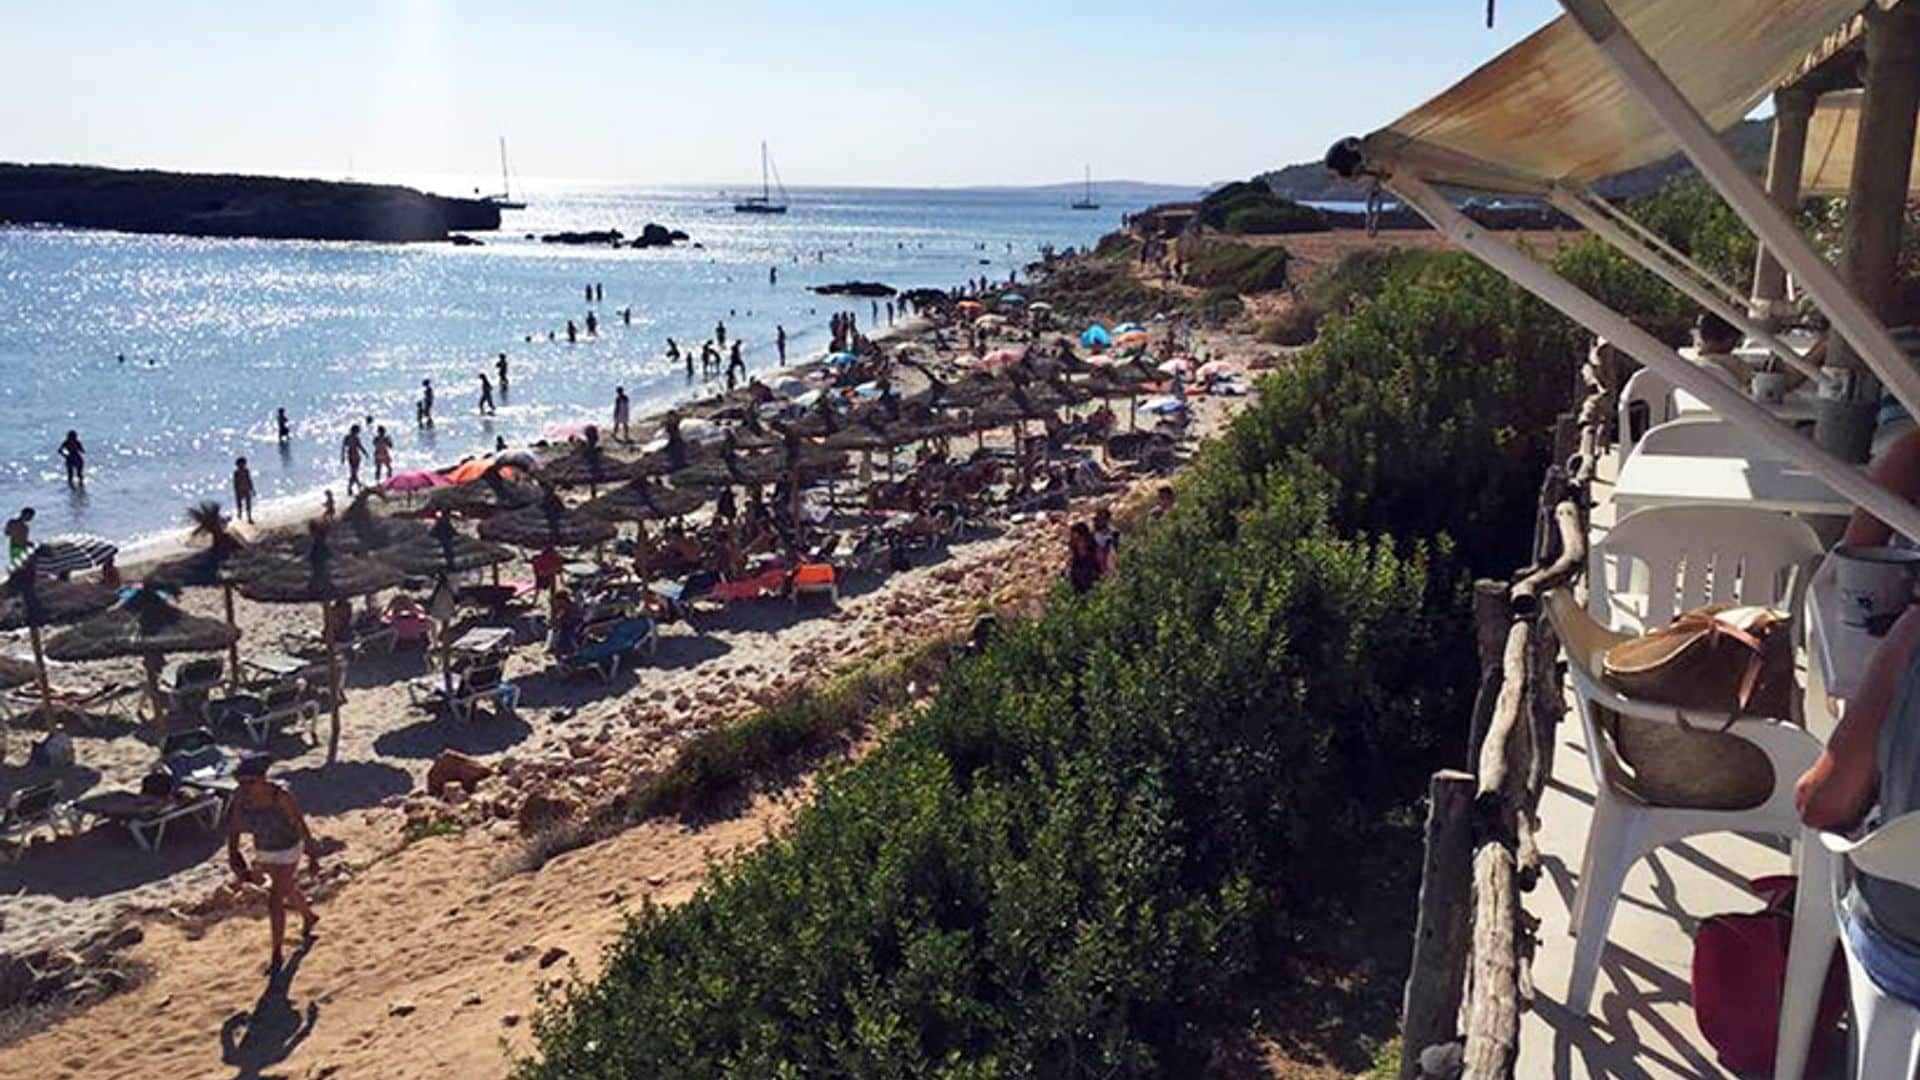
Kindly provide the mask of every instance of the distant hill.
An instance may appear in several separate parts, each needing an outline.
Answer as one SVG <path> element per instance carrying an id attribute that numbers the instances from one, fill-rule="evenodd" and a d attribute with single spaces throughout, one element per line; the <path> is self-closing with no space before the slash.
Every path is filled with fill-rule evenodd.
<path id="1" fill-rule="evenodd" d="M 452 230 L 493 230 L 500 225 L 500 208 L 482 200 L 439 197 L 400 186 L 258 176 L 180 173 L 70 165 L 0 163 L 0 221 L 208 237 L 409 242 L 447 239 Z"/>
<path id="2" fill-rule="evenodd" d="M 1156 203 L 1198 199 L 1208 188 L 1202 185 L 1191 186 L 1124 180 L 1092 180 L 1095 201 L 1103 199 L 1127 203 Z M 1078 198 L 1084 191 L 1083 180 L 1051 184 L 1023 186 L 971 186 L 962 190 L 1005 193 L 1054 193 L 1066 198 Z"/>
<path id="3" fill-rule="evenodd" d="M 1299 201 L 1361 201 L 1367 197 L 1366 185 L 1344 180 L 1329 172 L 1320 160 L 1289 165 L 1261 176 L 1277 194 Z M 1603 179 L 1594 187 L 1598 193 L 1610 199 L 1635 197 L 1657 189 L 1673 177 L 1693 174 L 1693 168 L 1683 155 L 1677 153 L 1665 159 Z M 1725 139 L 1739 161 L 1754 173 L 1763 172 L 1771 138 L 1771 119 L 1743 121 L 1726 134 Z"/>

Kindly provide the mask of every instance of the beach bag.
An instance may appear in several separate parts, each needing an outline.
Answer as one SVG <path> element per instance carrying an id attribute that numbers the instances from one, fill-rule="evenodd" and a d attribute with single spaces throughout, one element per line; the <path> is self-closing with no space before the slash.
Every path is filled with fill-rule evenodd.
<path id="1" fill-rule="evenodd" d="M 1789 950 L 1796 878 L 1782 875 L 1753 879 L 1748 887 L 1768 903 L 1760 912 L 1714 915 L 1703 920 L 1695 934 L 1691 974 L 1692 998 L 1697 1027 L 1727 1069 L 1747 1076 L 1772 1074 Z M 1845 962 L 1836 949 L 1817 1008 L 1809 1063 L 1817 1068 L 1835 1051 L 1841 1018 L 1847 1003 Z"/>
<path id="2" fill-rule="evenodd" d="M 1727 713 L 1730 721 L 1748 715 L 1789 719 L 1794 685 L 1793 651 L 1788 614 L 1767 607 L 1714 605 L 1683 613 L 1667 626 L 1614 646 L 1604 654 L 1602 680 L 1628 697 L 1692 710 Z"/>

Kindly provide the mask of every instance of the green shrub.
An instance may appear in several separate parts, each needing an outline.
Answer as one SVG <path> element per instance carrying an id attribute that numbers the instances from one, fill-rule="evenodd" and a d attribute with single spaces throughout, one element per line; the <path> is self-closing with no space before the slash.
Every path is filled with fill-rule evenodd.
<path id="1" fill-rule="evenodd" d="M 1371 266 L 1378 293 L 1328 317 L 1319 340 L 1263 380 L 1263 395 L 1182 478 L 1176 511 L 1130 537 L 1115 575 L 1083 598 L 1059 592 L 1044 618 L 1010 627 L 981 655 L 951 667 L 934 702 L 861 763 L 826 779 L 787 835 L 719 869 L 694 900 L 671 910 L 647 907 L 619 937 L 598 980 L 570 984 L 544 1002 L 534 1026 L 542 1058 L 517 1064 L 518 1077 L 1143 1076 L 1197 1072 L 1263 959 L 1335 921 L 1344 897 L 1301 884 L 1328 881 L 1390 812 L 1420 797 L 1423 777 L 1459 743 L 1476 676 L 1465 580 L 1505 570 L 1525 557 L 1547 420 L 1564 404 L 1579 343 L 1569 326 L 1475 265 L 1421 254 Z"/>
<path id="2" fill-rule="evenodd" d="M 1205 226 L 1226 232 L 1244 234 L 1275 234 L 1326 230 L 1329 226 L 1321 211 L 1274 194 L 1262 181 L 1232 182 L 1208 194 L 1202 201 L 1198 214 L 1199 221 Z"/>
<path id="3" fill-rule="evenodd" d="M 1273 314 L 1261 319 L 1256 328 L 1256 336 L 1262 343 L 1286 346 L 1301 346 L 1313 341 L 1320 318 L 1325 313 L 1311 302 L 1297 301 L 1286 305 Z"/>
<path id="4" fill-rule="evenodd" d="M 1183 280 L 1188 284 L 1210 289 L 1229 289 L 1239 294 L 1267 291 L 1285 287 L 1288 279 L 1289 253 L 1278 245 L 1257 246 L 1230 242 L 1209 241 L 1188 246 L 1181 254 Z"/>

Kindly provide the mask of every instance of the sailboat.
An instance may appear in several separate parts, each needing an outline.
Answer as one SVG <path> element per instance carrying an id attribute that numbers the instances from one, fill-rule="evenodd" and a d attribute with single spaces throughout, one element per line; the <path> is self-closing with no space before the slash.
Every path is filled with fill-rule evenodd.
<path id="1" fill-rule="evenodd" d="M 523 201 L 513 199 L 511 195 L 507 154 L 504 136 L 499 138 L 499 148 L 502 178 L 501 193 L 484 197 L 484 201 L 491 203 L 500 208 L 517 210 L 526 209 L 527 204 Z"/>
<path id="2" fill-rule="evenodd" d="M 761 149 L 763 181 L 761 196 L 747 196 L 735 203 L 733 208 L 736 213 L 783 214 L 787 212 L 787 194 L 778 177 L 777 168 L 772 167 L 766 143 L 762 141 Z M 773 185 L 778 187 L 781 193 L 781 199 L 778 203 L 772 200 L 769 179 L 770 170 L 773 178 Z"/>
<path id="3" fill-rule="evenodd" d="M 1082 199 L 1070 204 L 1070 208 L 1076 210 L 1099 210 L 1101 205 L 1093 201 L 1091 193 L 1090 166 L 1086 169 L 1084 193 Z"/>

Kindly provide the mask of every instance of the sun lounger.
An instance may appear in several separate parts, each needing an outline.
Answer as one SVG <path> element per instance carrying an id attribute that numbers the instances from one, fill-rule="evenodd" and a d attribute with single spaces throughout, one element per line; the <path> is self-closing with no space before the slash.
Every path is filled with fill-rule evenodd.
<path id="1" fill-rule="evenodd" d="M 131 718 L 145 696 L 144 688 L 139 683 L 109 683 L 81 689 L 53 686 L 50 701 L 43 702 L 30 682 L 4 695 L 7 705 L 16 711 L 29 713 L 44 709 L 56 715 L 63 714 L 82 717 L 101 716 Z"/>
<path id="2" fill-rule="evenodd" d="M 277 684 L 268 689 L 260 699 L 258 709 L 242 709 L 234 711 L 255 744 L 265 744 L 276 731 L 290 724 L 305 722 L 310 733 L 322 709 L 308 694 L 305 679 L 295 678 Z"/>
<path id="3" fill-rule="evenodd" d="M 836 571 L 830 563 L 804 563 L 795 571 L 792 583 L 793 600 L 797 604 L 802 597 L 823 595 L 828 596 L 833 603 L 837 604 L 839 600 Z"/>
<path id="4" fill-rule="evenodd" d="M 603 681 L 610 682 L 617 676 L 622 660 L 641 650 L 651 655 L 657 645 L 657 632 L 653 619 L 641 617 L 622 619 L 608 627 L 604 637 L 589 642 L 558 662 L 563 672 L 569 675 L 590 671 L 599 675 Z"/>
<path id="5" fill-rule="evenodd" d="M 759 598 L 767 594 L 784 590 L 786 582 L 786 572 L 784 568 L 770 568 L 750 577 L 715 583 L 711 593 L 713 597 L 724 602 Z"/>
<path id="6" fill-rule="evenodd" d="M 218 658 L 205 658 L 182 663 L 172 671 L 170 678 L 161 685 L 167 695 L 171 711 L 207 721 L 209 713 L 210 692 L 221 685 L 225 670 L 223 661 Z"/>
<path id="7" fill-rule="evenodd" d="M 512 716 L 516 710 L 520 692 L 516 685 L 504 679 L 502 663 L 487 659 L 453 675 L 451 689 L 445 675 L 419 677 L 408 683 L 410 701 L 414 706 L 429 709 L 444 708 L 456 720 L 470 720 L 477 707 L 492 702 L 501 715 Z"/>
<path id="8" fill-rule="evenodd" d="M 339 643 L 341 650 L 345 655 L 364 656 L 375 650 L 391 653 L 394 649 L 397 638 L 395 629 L 383 619 L 376 618 L 356 624 L 351 635 Z"/>
<path id="9" fill-rule="evenodd" d="M 16 789 L 9 798 L 4 810 L 0 810 L 0 856 L 10 852 L 17 859 L 36 834 L 44 830 L 57 837 L 64 830 L 71 830 L 76 819 L 72 804 L 60 801 L 58 782 L 48 782 Z"/>
<path id="10" fill-rule="evenodd" d="M 84 798 L 73 804 L 77 811 L 123 825 L 141 848 L 146 851 L 156 850 L 162 842 L 168 825 L 182 818 L 197 818 L 208 830 L 218 827 L 227 802 L 221 794 L 193 785 L 182 784 L 163 793 L 109 792 Z"/>

